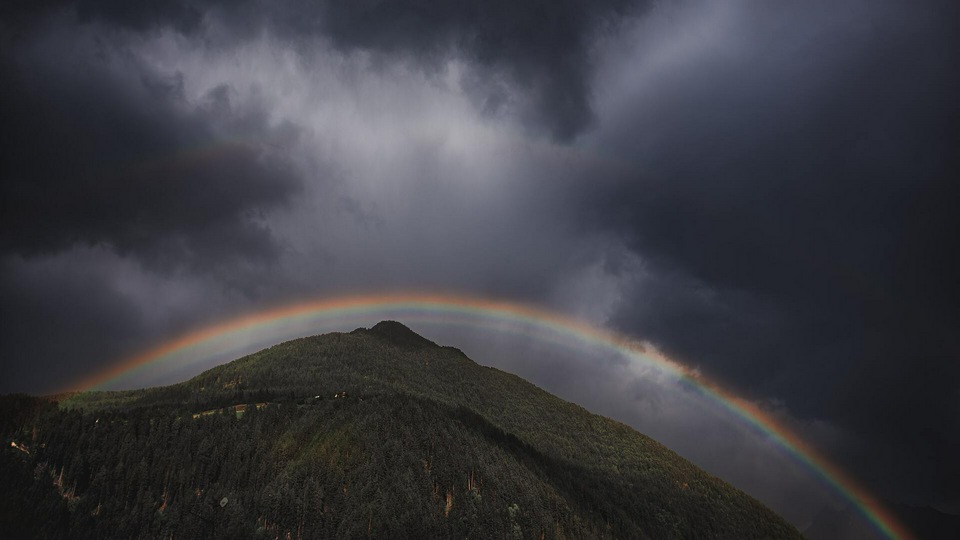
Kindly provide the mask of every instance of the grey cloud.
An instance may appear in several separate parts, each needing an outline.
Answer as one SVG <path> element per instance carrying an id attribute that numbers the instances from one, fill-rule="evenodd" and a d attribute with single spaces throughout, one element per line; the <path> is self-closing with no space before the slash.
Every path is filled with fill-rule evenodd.
<path id="1" fill-rule="evenodd" d="M 171 26 L 183 32 L 196 31 L 202 23 L 204 3 L 185 0 L 147 0 L 134 4 L 120 0 L 43 0 L 34 2 L 27 0 L 12 0 L 4 3 L 2 20 L 8 23 L 12 29 L 21 30 L 39 23 L 51 15 L 75 15 L 80 23 L 101 22 L 138 31 L 152 30 L 164 26 Z"/>
<path id="2" fill-rule="evenodd" d="M 96 268 L 79 268 L 73 263 L 68 270 L 52 265 L 25 265 L 20 261 L 7 258 L 0 267 L 0 317 L 3 328 L 0 338 L 0 392 L 24 391 L 51 392 L 62 390 L 62 385 L 88 375 L 107 362 L 116 361 L 122 353 L 129 353 L 130 343 L 125 339 L 145 332 L 144 322 L 140 308 L 116 290 L 110 275 L 99 272 Z"/>
<path id="3" fill-rule="evenodd" d="M 560 140 L 569 141 L 589 127 L 593 120 L 590 83 L 593 72 L 594 44 L 598 38 L 615 33 L 624 17 L 641 11 L 646 3 L 633 0 L 526 2 L 499 0 L 480 3 L 468 1 L 442 1 L 304 2 L 293 0 L 273 4 L 263 12 L 248 4 L 234 11 L 219 5 L 214 11 L 244 33 L 251 34 L 257 30 L 250 22 L 259 19 L 276 34 L 294 39 L 322 37 L 347 54 L 357 51 L 372 53 L 386 62 L 409 61 L 430 73 L 441 70 L 451 58 L 465 61 L 470 68 L 461 81 L 466 91 L 474 97 L 478 110 L 495 115 L 504 110 L 524 116 L 527 124 Z"/>
<path id="4" fill-rule="evenodd" d="M 326 5 L 318 19 L 319 28 L 340 47 L 365 49 L 394 54 L 400 52 L 414 55 L 418 59 L 445 59 L 452 50 L 464 55 L 465 59 L 483 68 L 480 78 L 494 78 L 498 71 L 504 71 L 511 83 L 532 97 L 536 119 L 559 139 L 570 139 L 590 124 L 592 119 L 590 104 L 591 48 L 597 33 L 607 32 L 616 27 L 621 17 L 638 9 L 635 2 L 619 0 L 592 2 L 567 1 L 555 2 L 518 2 L 507 0 L 479 3 L 469 1 L 403 2 L 332 2 Z M 495 110 L 503 95 L 496 88 L 480 85 L 484 106 Z"/>
<path id="5" fill-rule="evenodd" d="M 465 61 L 475 69 L 462 82 L 477 98 L 479 109 L 493 114 L 508 103 L 512 92 L 524 96 L 517 106 L 532 123 L 561 140 L 570 140 L 592 124 L 591 95 L 592 55 L 595 38 L 614 32 L 624 16 L 638 12 L 644 6 L 636 0 L 525 2 L 499 0 L 490 2 L 448 1 L 307 2 L 292 0 L 262 4 L 251 2 L 149 2 L 136 6 L 113 0 L 83 0 L 74 5 L 53 3 L 39 7 L 28 4 L 12 12 L 29 14 L 30 21 L 51 13 L 75 13 L 81 22 L 91 21 L 142 32 L 169 26 L 187 35 L 203 31 L 213 20 L 225 22 L 231 39 L 248 39 L 265 29 L 293 40 L 326 38 L 343 51 L 367 51 L 383 56 L 389 61 L 407 57 L 430 72 L 441 68 L 451 56 Z"/>
<path id="6" fill-rule="evenodd" d="M 914 494 L 936 492 L 943 500 L 956 496 L 960 470 L 948 457 L 960 451 L 956 394 L 960 371 L 955 329 L 960 322 L 956 231 L 960 226 L 952 201 L 957 200 L 957 161 L 960 77 L 949 51 L 957 49 L 956 7 L 945 4 L 809 3 L 772 7 L 727 1 L 699 33 L 670 25 L 686 19 L 695 28 L 698 10 L 681 11 L 678 18 L 652 18 L 638 39 L 647 49 L 639 52 L 632 94 L 622 109 L 599 110 L 610 126 L 591 143 L 632 164 L 617 176 L 593 183 L 581 196 L 593 201 L 584 223 L 616 234 L 646 261 L 654 277 L 619 314 L 619 327 L 646 335 L 674 354 L 700 363 L 706 372 L 755 397 L 780 396 L 796 414 L 834 419 L 863 437 L 863 445 L 843 459 L 873 481 L 899 467 L 898 489 Z M 929 460 L 914 453 L 918 447 L 933 454 Z M 671 32 L 683 37 L 661 42 Z"/>
<path id="7" fill-rule="evenodd" d="M 211 269 L 228 261 L 268 263 L 277 258 L 283 248 L 262 219 L 265 212 L 285 204 L 299 189 L 299 182 L 281 148 L 297 139 L 295 127 L 271 127 L 262 111 L 232 107 L 228 87 L 213 90 L 202 103 L 188 103 L 183 96 L 182 79 L 176 74 L 157 73 L 136 60 L 118 37 L 103 29 L 78 29 L 54 23 L 36 36 L 15 40 L 2 56 L 2 140 L 4 149 L 0 249 L 27 256 L 58 251 L 74 245 L 108 245 L 122 253 L 130 253 L 159 268 L 173 269 L 183 265 Z"/>

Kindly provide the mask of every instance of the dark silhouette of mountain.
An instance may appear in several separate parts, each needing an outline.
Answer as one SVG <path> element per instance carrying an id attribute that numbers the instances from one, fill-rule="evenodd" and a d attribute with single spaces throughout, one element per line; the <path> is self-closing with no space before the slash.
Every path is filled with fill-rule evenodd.
<path id="1" fill-rule="evenodd" d="M 62 397 L 58 402 L 20 395 L 0 397 L 1 473 L 6 480 L 0 491 L 0 529 L 21 538 L 438 538 L 800 538 L 799 531 L 754 499 L 692 465 L 662 445 L 628 427 L 564 401 L 511 374 L 476 364 L 455 348 L 438 346 L 396 322 L 383 322 L 371 328 L 311 337 L 283 343 L 212 369 L 182 383 L 164 387 L 118 392 L 89 392 Z"/>
<path id="2" fill-rule="evenodd" d="M 811 540 L 865 540 L 877 538 L 877 534 L 852 507 L 836 508 L 824 506 L 814 517 L 810 524 L 803 531 L 804 535 Z"/>
<path id="3" fill-rule="evenodd" d="M 943 540 L 955 540 L 960 539 L 960 516 L 943 512 L 928 506 L 917 507 L 898 503 L 891 503 L 887 506 L 899 516 L 903 523 L 920 539 Z"/>
<path id="4" fill-rule="evenodd" d="M 922 507 L 911 506 L 900 503 L 886 502 L 885 506 L 895 514 L 899 520 L 916 538 L 924 540 L 960 540 L 960 516 L 949 514 L 928 506 Z M 870 528 L 854 508 L 849 506 L 839 509 L 824 507 L 804 531 L 805 536 L 813 540 L 856 540 L 876 537 L 876 533 Z"/>

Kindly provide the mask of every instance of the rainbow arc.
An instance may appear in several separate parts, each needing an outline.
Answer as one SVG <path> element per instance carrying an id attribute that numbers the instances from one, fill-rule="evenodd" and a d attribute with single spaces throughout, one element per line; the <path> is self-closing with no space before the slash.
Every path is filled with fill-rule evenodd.
<path id="1" fill-rule="evenodd" d="M 525 304 L 460 295 L 407 292 L 401 293 L 348 296 L 284 306 L 244 316 L 188 333 L 72 385 L 74 391 L 101 389 L 167 364 L 181 371 L 204 360 L 215 350 L 223 351 L 223 344 L 254 334 L 276 338 L 316 333 L 317 329 L 335 322 L 342 325 L 351 321 L 369 321 L 372 317 L 490 328 L 497 331 L 524 333 L 541 339 L 553 335 L 620 354 L 667 374 L 765 435 L 839 494 L 851 502 L 862 516 L 885 538 L 908 539 L 913 537 L 877 499 L 850 476 L 801 439 L 772 415 L 750 401 L 741 398 L 692 369 L 663 355 L 650 345 L 549 310 Z"/>

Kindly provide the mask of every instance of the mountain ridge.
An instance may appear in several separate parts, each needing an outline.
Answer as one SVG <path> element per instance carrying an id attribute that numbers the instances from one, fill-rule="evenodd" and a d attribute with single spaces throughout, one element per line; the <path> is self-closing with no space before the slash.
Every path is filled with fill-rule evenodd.
<path id="1" fill-rule="evenodd" d="M 132 537 L 142 533 L 122 516 L 135 512 L 154 534 L 227 531 L 240 537 L 302 536 L 307 537 L 358 537 L 378 531 L 377 537 L 664 538 L 800 538 L 797 530 L 754 499 L 701 470 L 652 439 L 619 422 L 598 416 L 548 393 L 515 375 L 477 364 L 456 348 L 439 346 L 394 320 L 370 328 L 303 338 L 282 343 L 206 371 L 182 383 L 150 389 L 75 394 L 6 430 L 3 435 L 41 451 L 26 460 L 58 480 L 56 490 L 69 507 L 66 529 L 70 534 L 101 531 L 104 522 Z M 103 509 L 105 494 L 123 491 L 128 482 L 139 486 L 130 503 L 114 501 L 110 513 Z M 276 501 L 280 493 L 312 511 L 293 516 Z M 243 512 L 217 511 L 210 499 L 221 493 Z M 170 456 L 157 456 L 154 439 L 169 447 Z M 358 508 L 366 510 L 366 530 L 356 524 Z M 114 457 L 102 456 L 103 449 L 120 446 Z M 206 531 L 209 515 L 215 516 L 216 530 Z M 76 524 L 79 514 L 98 516 Z"/>

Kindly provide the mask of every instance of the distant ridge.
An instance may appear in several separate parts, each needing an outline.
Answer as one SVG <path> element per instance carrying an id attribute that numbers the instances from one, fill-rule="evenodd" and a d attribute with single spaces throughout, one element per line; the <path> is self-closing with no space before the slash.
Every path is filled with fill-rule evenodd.
<path id="1" fill-rule="evenodd" d="M 894 502 L 886 502 L 886 504 L 918 539 L 938 539 L 949 540 L 960 539 L 960 516 L 943 512 L 928 506 L 916 507 Z M 803 532 L 811 540 L 819 540 L 857 538 L 871 538 L 873 534 L 863 521 L 856 508 L 848 506 L 840 509 L 823 508 L 814 518 Z"/>

